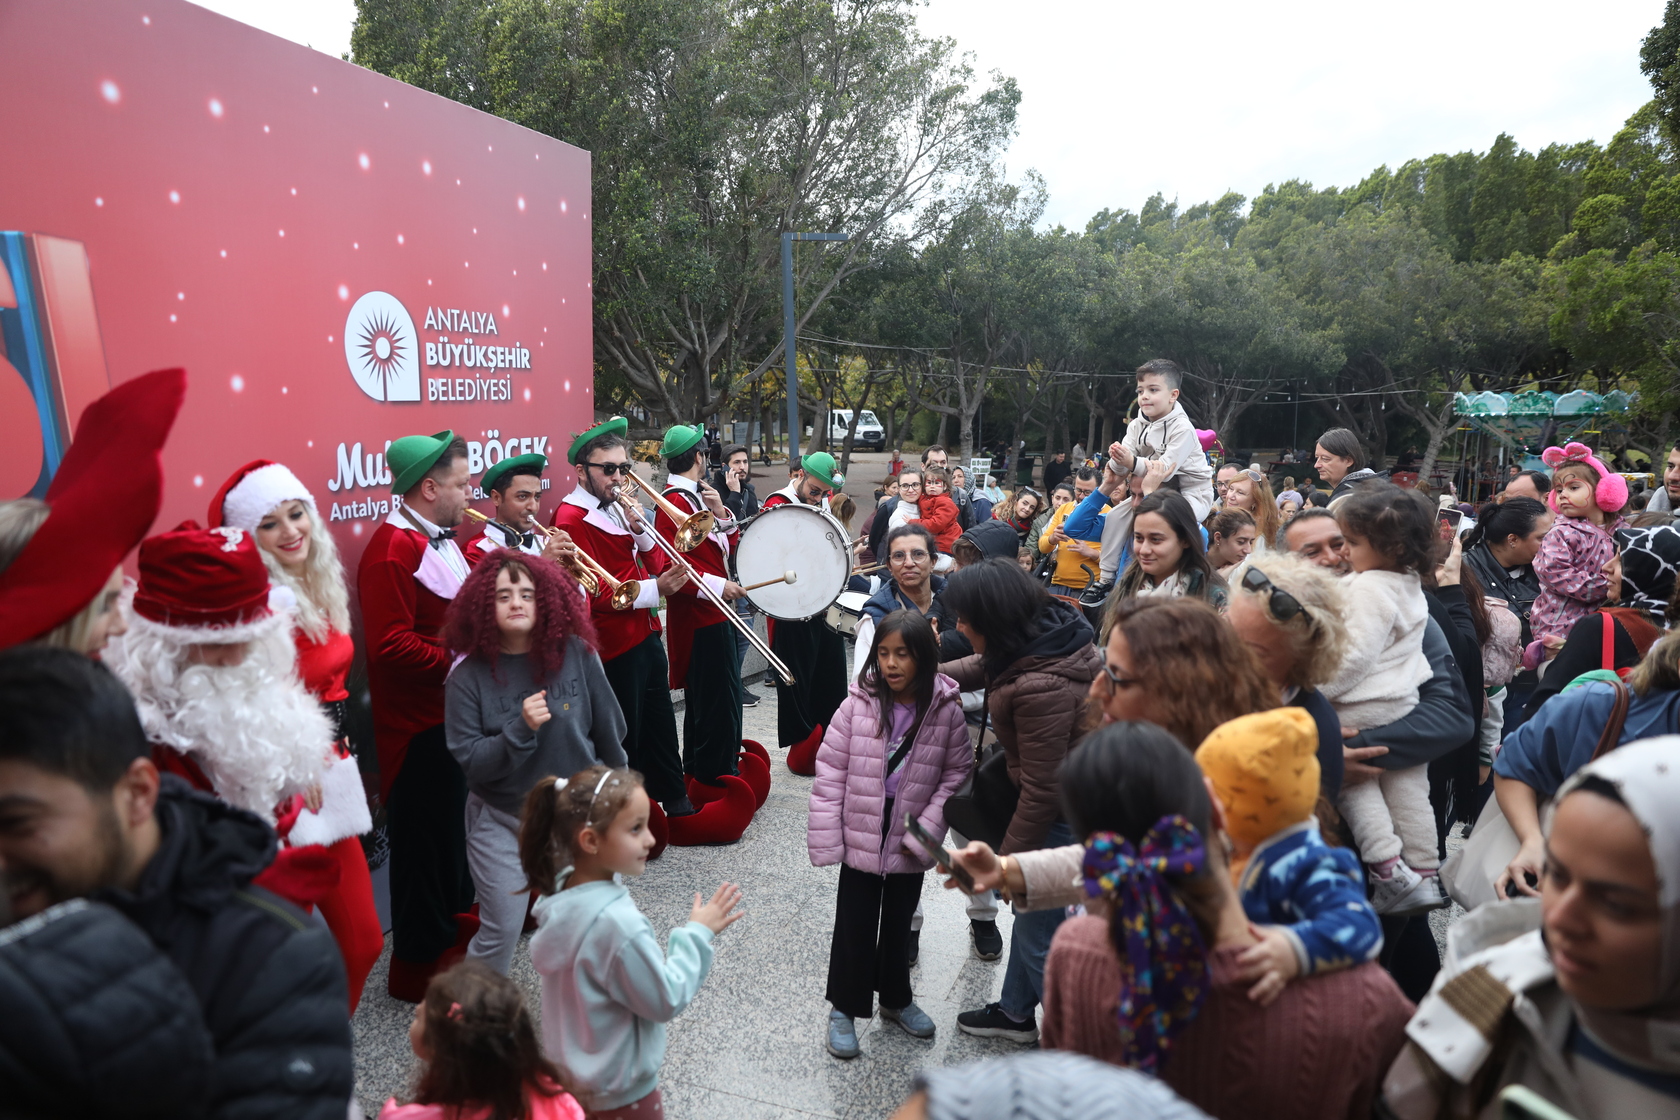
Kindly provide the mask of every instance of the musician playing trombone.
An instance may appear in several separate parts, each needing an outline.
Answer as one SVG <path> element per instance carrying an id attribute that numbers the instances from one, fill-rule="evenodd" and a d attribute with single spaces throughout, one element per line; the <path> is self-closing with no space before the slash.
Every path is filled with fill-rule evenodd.
<path id="1" fill-rule="evenodd" d="M 667 634 L 671 689 L 684 688 L 683 757 L 685 774 L 714 786 L 723 774 L 737 775 L 742 729 L 742 685 L 737 660 L 735 628 L 720 609 L 692 582 L 667 600 Z M 669 471 L 664 497 L 672 508 L 655 510 L 654 530 L 677 548 L 680 525 L 672 513 L 691 516 L 708 509 L 715 519 L 715 529 L 685 556 L 713 593 L 729 603 L 745 596 L 741 586 L 729 578 L 729 559 L 740 537 L 736 520 L 716 489 L 703 480 L 708 463 L 702 428 L 679 425 L 667 429 L 660 451 Z"/>
<path id="2" fill-rule="evenodd" d="M 546 534 L 536 519 L 542 499 L 542 476 L 547 466 L 547 458 L 538 452 L 504 458 L 484 471 L 479 488 L 489 496 L 493 511 L 491 520 L 485 524 L 482 535 L 465 552 L 469 563 L 474 566 L 487 555 L 502 548 L 513 549 L 559 562 L 575 549 L 568 534 Z"/>
<path id="3" fill-rule="evenodd" d="M 612 609 L 612 589 L 604 579 L 590 601 L 607 679 L 623 711 L 627 727 L 624 747 L 631 767 L 641 772 L 648 796 L 659 802 L 668 817 L 687 816 L 695 811 L 686 791 L 668 679 L 669 669 L 657 615 L 660 597 L 672 597 L 689 581 L 681 567 L 644 563 L 644 557 L 658 550 L 653 531 L 632 500 L 619 502 L 616 491 L 631 469 L 626 420 L 618 416 L 578 434 L 568 450 L 568 462 L 576 469 L 577 485 L 556 508 L 555 521 L 617 581 L 637 580 L 639 591 L 629 610 Z"/>

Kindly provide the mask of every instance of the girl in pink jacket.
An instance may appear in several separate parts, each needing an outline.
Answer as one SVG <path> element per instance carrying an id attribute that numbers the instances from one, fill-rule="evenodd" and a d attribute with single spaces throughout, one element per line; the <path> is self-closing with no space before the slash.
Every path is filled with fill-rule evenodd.
<path id="1" fill-rule="evenodd" d="M 857 682 L 834 715 L 818 752 L 810 805 L 808 847 L 813 866 L 841 865 L 826 996 L 831 1005 L 826 1048 L 837 1058 L 855 1058 L 859 1052 L 854 1019 L 872 1017 L 875 993 L 879 991 L 882 1018 L 896 1023 L 916 1038 L 932 1038 L 936 1030 L 931 1019 L 914 1004 L 910 981 L 911 918 L 921 894 L 923 875 L 932 864 L 914 839 L 906 836 L 904 817 L 910 814 L 928 834 L 942 840 L 946 832 L 942 806 L 972 768 L 973 754 L 956 683 L 938 672 L 939 648 L 932 626 L 919 612 L 899 610 L 885 616 L 876 627 L 871 652 Z"/>
<path id="2" fill-rule="evenodd" d="M 1553 489 L 1547 499 L 1559 516 L 1544 538 L 1532 566 L 1542 590 L 1533 603 L 1530 620 L 1533 641 L 1524 654 L 1524 669 L 1532 669 L 1549 656 L 1547 646 L 1560 646 L 1577 620 L 1607 604 L 1613 591 L 1618 594 L 1621 576 L 1613 533 L 1625 524 L 1621 515 L 1628 502 L 1627 482 L 1612 472 L 1585 446 L 1571 441 L 1564 448 L 1548 447 L 1541 457 L 1553 470 Z"/>

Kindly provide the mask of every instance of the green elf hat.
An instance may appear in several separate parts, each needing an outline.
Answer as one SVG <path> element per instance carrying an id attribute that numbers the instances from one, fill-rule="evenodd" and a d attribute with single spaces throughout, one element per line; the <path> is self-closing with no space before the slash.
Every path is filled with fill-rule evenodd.
<path id="1" fill-rule="evenodd" d="M 628 430 L 628 420 L 622 417 L 615 417 L 598 424 L 576 435 L 568 451 L 567 463 L 576 466 L 583 446 L 592 440 L 604 434 L 613 434 L 623 438 Z"/>
<path id="2" fill-rule="evenodd" d="M 704 438 L 703 430 L 698 426 L 674 425 L 666 431 L 659 452 L 660 457 L 668 459 L 678 457 L 689 451 Z"/>
<path id="3" fill-rule="evenodd" d="M 500 489 L 508 478 L 522 474 L 540 477 L 547 466 L 547 457 L 539 453 L 531 453 L 503 459 L 485 471 L 481 479 L 480 486 L 487 493 L 493 489 Z"/>
<path id="4" fill-rule="evenodd" d="M 392 489 L 395 494 L 405 494 L 421 481 L 454 439 L 454 431 L 447 430 L 431 435 L 409 435 L 394 441 L 386 451 L 386 460 L 393 477 Z"/>
<path id="5" fill-rule="evenodd" d="M 837 465 L 833 456 L 825 452 L 815 452 L 803 456 L 800 461 L 801 467 L 806 474 L 819 480 L 831 491 L 839 491 L 845 483 L 845 477 L 836 469 Z"/>

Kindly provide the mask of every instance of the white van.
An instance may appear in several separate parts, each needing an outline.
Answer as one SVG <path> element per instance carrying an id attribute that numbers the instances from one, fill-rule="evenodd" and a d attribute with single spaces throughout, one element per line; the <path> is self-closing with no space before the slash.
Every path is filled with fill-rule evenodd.
<path id="1" fill-rule="evenodd" d="M 873 410 L 863 410 L 858 422 L 853 445 L 854 449 L 865 449 L 879 452 L 885 450 L 885 437 L 883 428 Z M 847 409 L 836 409 L 829 412 L 829 445 L 837 451 L 842 445 L 852 418 L 852 411 Z"/>

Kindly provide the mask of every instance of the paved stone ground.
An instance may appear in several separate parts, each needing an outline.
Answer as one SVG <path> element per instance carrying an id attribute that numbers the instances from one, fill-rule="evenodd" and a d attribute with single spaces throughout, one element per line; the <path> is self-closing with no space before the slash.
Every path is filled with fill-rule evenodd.
<path id="1" fill-rule="evenodd" d="M 955 1014 L 998 997 L 1006 958 L 985 963 L 972 956 L 961 896 L 943 890 L 932 874 L 924 884 L 925 922 L 913 978 L 917 1001 L 939 1026 L 933 1041 L 914 1040 L 892 1023 L 858 1023 L 862 1056 L 847 1063 L 834 1059 L 822 1048 L 828 1009 L 824 994 L 837 868 L 812 869 L 806 854 L 807 805 L 811 780 L 789 773 L 775 744 L 775 690 L 759 683 L 762 704 L 745 712 L 747 736 L 766 743 L 772 755 L 773 783 L 769 799 L 739 844 L 704 848 L 669 848 L 629 889 L 660 935 L 686 921 L 695 891 L 711 892 L 725 878 L 742 885 L 746 916 L 718 938 L 715 963 L 696 1001 L 670 1025 L 662 1089 L 671 1120 L 751 1120 L 762 1117 L 883 1117 L 907 1097 L 911 1078 L 922 1066 L 944 1066 L 1020 1049 L 1012 1043 L 972 1038 L 955 1030 Z M 415 1072 L 406 1034 L 413 1008 L 384 994 L 389 950 L 369 978 L 354 1024 L 358 1099 L 371 1116 L 389 1096 L 404 1094 Z M 537 978 L 522 945 L 511 973 L 538 1011 Z M 998 919 L 1007 939 L 1010 917 L 1004 907 Z"/>

